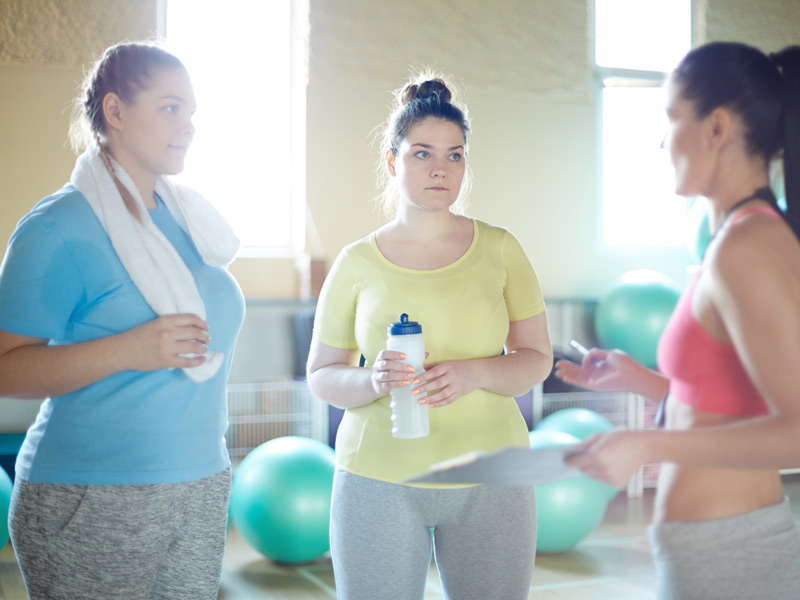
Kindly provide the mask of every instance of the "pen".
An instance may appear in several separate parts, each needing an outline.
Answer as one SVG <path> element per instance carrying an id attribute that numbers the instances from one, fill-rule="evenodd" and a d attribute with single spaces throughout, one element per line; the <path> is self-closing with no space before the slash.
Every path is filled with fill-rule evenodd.
<path id="1" fill-rule="evenodd" d="M 589 351 L 589 350 L 585 348 L 585 347 L 575 340 L 574 339 L 570 341 L 570 346 L 572 347 L 584 356 L 588 355 Z"/>

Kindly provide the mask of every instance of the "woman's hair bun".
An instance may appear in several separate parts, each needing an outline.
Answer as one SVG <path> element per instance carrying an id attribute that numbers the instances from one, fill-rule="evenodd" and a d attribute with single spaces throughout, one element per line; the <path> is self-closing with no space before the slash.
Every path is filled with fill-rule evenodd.
<path id="1" fill-rule="evenodd" d="M 409 83 L 402 89 L 399 100 L 401 105 L 405 105 L 415 99 L 425 99 L 433 96 L 437 96 L 439 100 L 445 103 L 451 102 L 452 94 L 443 80 L 438 78 L 434 78 L 418 83 Z"/>

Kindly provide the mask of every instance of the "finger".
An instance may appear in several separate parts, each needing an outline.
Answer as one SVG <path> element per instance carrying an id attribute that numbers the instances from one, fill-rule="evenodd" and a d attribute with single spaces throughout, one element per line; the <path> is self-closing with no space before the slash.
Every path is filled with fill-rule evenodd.
<path id="1" fill-rule="evenodd" d="M 202 355 L 207 352 L 207 346 L 202 343 L 194 341 L 184 342 L 181 347 L 187 350 L 181 350 L 178 354 L 191 354 Z"/>
<path id="2" fill-rule="evenodd" d="M 427 402 L 429 407 L 434 408 L 445 406 L 453 402 L 458 398 L 455 396 L 450 394 L 443 396 L 441 394 L 437 394 L 438 398 L 434 401 Z"/>
<path id="3" fill-rule="evenodd" d="M 193 326 L 185 326 L 178 329 L 178 335 L 181 341 L 195 341 L 206 344 L 211 340 L 210 336 L 207 331 Z"/>
<path id="4" fill-rule="evenodd" d="M 203 354 L 195 356 L 187 356 L 179 355 L 175 358 L 177 358 L 175 368 L 191 368 L 196 367 L 202 364 L 206 361 L 206 357 Z"/>
<path id="5" fill-rule="evenodd" d="M 410 384 L 413 377 L 413 373 L 399 371 L 385 370 L 377 372 L 376 377 L 379 382 L 395 387 L 406 386 Z"/>
<path id="6" fill-rule="evenodd" d="M 397 362 L 407 359 L 407 354 L 397 351 L 383 350 L 376 356 L 376 363 L 378 360 Z"/>
<path id="7" fill-rule="evenodd" d="M 168 321 L 172 325 L 180 327 L 195 327 L 206 332 L 208 329 L 208 324 L 201 318 L 195 314 L 187 313 L 177 313 L 179 314 L 166 315 L 160 318 Z"/>

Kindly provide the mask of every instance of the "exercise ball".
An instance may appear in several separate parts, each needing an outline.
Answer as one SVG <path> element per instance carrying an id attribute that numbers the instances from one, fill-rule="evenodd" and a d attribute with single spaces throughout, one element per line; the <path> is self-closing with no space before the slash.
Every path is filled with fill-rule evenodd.
<path id="1" fill-rule="evenodd" d="M 599 302 L 596 310 L 594 323 L 596 336 L 601 345 L 606 348 L 620 348 L 646 367 L 655 368 L 658 342 L 680 296 L 680 290 L 667 276 L 653 270 L 633 270 L 616 279 Z"/>
<path id="2" fill-rule="evenodd" d="M 546 553 L 563 552 L 573 547 L 593 532 L 603 519 L 609 499 L 606 485 L 585 475 L 575 477 L 548 484 L 535 486 L 537 521 L 537 552 Z M 529 433 L 531 449 L 574 445 L 580 442 L 578 438 L 568 433 L 549 430 L 535 430 Z"/>
<path id="3" fill-rule="evenodd" d="M 529 435 L 531 449 L 570 445 L 581 441 L 594 434 L 614 429 L 614 425 L 604 417 L 593 411 L 586 409 L 562 409 L 544 418 Z M 607 502 L 614 498 L 619 492 L 619 488 L 593 479 L 597 484 L 597 489 L 603 494 Z M 579 415 L 579 418 L 558 418 L 559 413 L 565 413 L 566 416 Z M 577 423 L 581 427 L 571 427 Z M 563 424 L 565 429 L 558 429 Z"/>
<path id="4" fill-rule="evenodd" d="M 554 412 L 546 416 L 535 426 L 535 430 L 552 430 L 564 432 L 572 435 L 580 440 L 584 440 L 594 434 L 614 430 L 614 425 L 606 417 L 594 411 L 584 408 L 566 408 Z"/>
<path id="5" fill-rule="evenodd" d="M 712 236 L 710 230 L 707 207 L 708 201 L 702 197 L 697 197 L 692 204 L 687 213 L 686 222 L 686 247 L 692 259 L 696 264 L 701 262 Z"/>
<path id="6" fill-rule="evenodd" d="M 251 546 L 273 561 L 283 563 L 305 563 L 320 557 L 329 550 L 330 511 L 334 468 L 334 452 L 329 446 L 309 438 L 289 436 L 271 440 L 252 450 L 234 471 L 231 493 L 230 511 L 235 528 Z"/>
<path id="7" fill-rule="evenodd" d="M 8 516 L 13 486 L 11 479 L 5 470 L 0 467 L 0 548 L 4 547 L 9 538 L 8 523 Z"/>

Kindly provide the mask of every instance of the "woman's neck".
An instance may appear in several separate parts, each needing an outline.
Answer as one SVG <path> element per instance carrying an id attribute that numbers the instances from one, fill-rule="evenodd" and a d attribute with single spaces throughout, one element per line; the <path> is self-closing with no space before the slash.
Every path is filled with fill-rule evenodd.
<path id="1" fill-rule="evenodd" d="M 158 206 L 154 197 L 157 176 L 138 165 L 136 161 L 131 159 L 112 144 L 109 144 L 108 150 L 111 157 L 122 167 L 133 182 L 137 189 L 146 208 L 152 210 Z"/>
<path id="2" fill-rule="evenodd" d="M 735 168 L 727 169 L 724 177 L 718 178 L 718 182 L 707 196 L 709 203 L 709 221 L 712 233 L 718 230 L 726 216 L 737 203 L 753 194 L 759 189 L 769 185 L 769 179 L 767 167 L 761 159 L 750 158 L 749 160 L 739 162 Z"/>
<path id="3" fill-rule="evenodd" d="M 392 223 L 395 233 L 403 237 L 420 241 L 441 239 L 458 227 L 463 217 L 454 214 L 448 210 L 436 211 L 424 211 L 412 209 L 402 209 Z"/>

